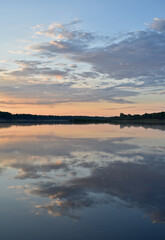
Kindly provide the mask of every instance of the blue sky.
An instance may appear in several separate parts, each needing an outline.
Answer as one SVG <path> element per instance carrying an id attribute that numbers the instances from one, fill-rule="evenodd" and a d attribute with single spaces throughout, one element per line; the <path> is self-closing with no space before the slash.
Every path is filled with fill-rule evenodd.
<path id="1" fill-rule="evenodd" d="M 108 0 L 60 1 L 20 1 L 1 1 L 0 16 L 0 89 L 0 109 L 15 112 L 31 112 L 51 114 L 112 115 L 122 112 L 140 113 L 164 110 L 164 88 L 165 64 L 164 59 L 165 43 L 165 2 L 161 0 L 135 1 L 128 0 L 124 1 L 120 0 L 112 1 Z"/>
<path id="2" fill-rule="evenodd" d="M 150 23 L 155 17 L 162 18 L 164 17 L 164 13 L 165 3 L 163 0 L 148 0 L 144 1 L 140 0 L 125 0 L 127 1 L 119 0 L 114 1 L 110 0 L 82 0 L 84 1 L 76 0 L 63 0 L 59 1 L 53 0 L 42 1 L 34 0 L 36 1 L 28 0 L 30 1 L 19 0 L 12 1 L 1 1 L 0 16 L 1 21 L 0 22 L 1 31 L 8 37 L 14 38 L 18 36 L 22 36 L 27 33 L 27 30 L 31 27 L 37 24 L 49 24 L 53 22 L 62 22 L 64 23 L 72 21 L 75 18 L 80 18 L 83 22 L 82 26 L 90 31 L 98 31 L 102 34 L 114 34 L 121 31 L 126 31 L 141 30 L 145 28 L 144 23 Z"/>

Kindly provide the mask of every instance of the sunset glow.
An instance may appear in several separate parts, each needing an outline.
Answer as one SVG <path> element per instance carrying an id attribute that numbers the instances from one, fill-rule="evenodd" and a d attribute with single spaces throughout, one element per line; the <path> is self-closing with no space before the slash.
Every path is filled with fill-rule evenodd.
<path id="1" fill-rule="evenodd" d="M 49 1 L 43 2 L 23 1 L 18 5 L 18 1 L 8 1 L 2 4 L 1 12 L 1 28 L 0 63 L 0 110 L 15 113 L 30 113 L 34 114 L 108 116 L 118 115 L 122 112 L 129 114 L 164 111 L 165 99 L 165 18 L 163 10 L 164 2 L 150 1 L 153 3 L 148 5 L 142 1 L 137 1 L 133 4 L 130 0 L 126 1 L 130 9 L 122 5 L 122 1 L 82 1 L 59 1 Z M 133 9 L 137 9 L 133 19 L 132 15 Z"/>

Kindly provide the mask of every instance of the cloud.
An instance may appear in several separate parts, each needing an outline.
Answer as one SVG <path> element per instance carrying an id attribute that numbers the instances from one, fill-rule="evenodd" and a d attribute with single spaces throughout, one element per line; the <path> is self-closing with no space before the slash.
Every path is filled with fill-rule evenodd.
<path id="1" fill-rule="evenodd" d="M 39 75 L 57 77 L 59 76 L 64 77 L 68 75 L 69 71 L 69 69 L 68 69 L 64 71 L 57 69 L 53 69 L 49 67 L 43 67 L 45 66 L 45 62 L 43 63 L 39 61 L 34 61 L 20 60 L 16 60 L 15 63 L 17 63 L 19 67 L 19 70 L 15 71 L 11 71 L 8 75 L 17 77 L 21 77 L 38 76 L 39 78 Z"/>
<path id="2" fill-rule="evenodd" d="M 17 98 L 16 101 L 11 100 L 11 104 L 27 104 L 50 105 L 69 102 L 93 102 L 104 101 L 116 103 L 133 103 L 125 98 L 133 96 L 137 96 L 139 93 L 136 91 L 126 90 L 120 89 L 122 88 L 109 87 L 97 89 L 93 88 L 80 88 L 76 87 L 74 83 L 70 82 L 68 83 L 62 83 L 46 84 L 48 83 L 42 84 L 38 84 L 20 85 L 16 88 L 17 87 L 1 86 L 0 92 L 4 93 L 8 98 Z M 9 104 L 9 100 L 3 100 L 2 103 L 5 104 Z"/>
<path id="3" fill-rule="evenodd" d="M 25 52 L 23 51 L 16 51 L 8 50 L 9 53 L 16 54 L 23 54 Z"/>
<path id="4" fill-rule="evenodd" d="M 121 107 L 118 109 L 126 109 L 131 108 L 135 108 L 135 106 L 131 106 L 129 107 Z M 112 110 L 116 110 L 118 108 L 104 108 L 104 110 L 109 110 L 107 111 Z"/>
<path id="5" fill-rule="evenodd" d="M 78 40 L 80 39 L 84 41 L 90 41 L 95 39 L 95 35 L 92 33 L 82 31 L 78 29 L 78 24 L 82 23 L 80 22 L 82 21 L 77 19 L 69 23 L 65 24 L 55 22 L 49 25 L 50 26 L 46 29 L 44 29 L 43 25 L 39 25 L 34 28 L 35 33 L 38 35 L 45 35 L 52 38 L 57 40 L 57 44 L 58 44 L 58 40 L 74 40 L 75 42 L 76 38 Z M 60 43 L 59 46 L 60 48 Z"/>
<path id="6" fill-rule="evenodd" d="M 88 62 L 93 65 L 94 69 L 99 72 L 109 74 L 110 77 L 117 79 L 147 77 L 160 77 L 161 75 L 165 76 L 165 61 L 163 60 L 165 55 L 165 42 L 164 44 L 165 37 L 158 34 L 154 32 L 149 31 L 145 32 L 133 33 L 126 39 L 116 44 L 111 45 L 100 49 L 96 49 L 95 52 L 88 52 L 78 57 L 74 56 L 80 61 Z"/>
<path id="7" fill-rule="evenodd" d="M 163 90 L 165 86 L 165 44 L 164 19 L 155 18 L 152 23 L 144 31 L 136 31 L 118 35 L 118 37 L 102 36 L 94 32 L 85 31 L 80 28 L 81 20 L 74 20 L 73 22 L 64 24 L 58 23 L 53 23 L 49 26 L 37 25 L 34 30 L 38 37 L 36 43 L 25 47 L 29 54 L 27 59 L 15 60 L 13 64 L 17 65 L 15 70 L 4 70 L 3 67 L 0 71 L 1 99 L 1 105 L 14 105 L 14 103 L 18 105 L 26 104 L 39 105 L 52 105 L 64 103 L 89 102 L 103 102 L 129 104 L 134 103 L 135 96 L 139 97 L 135 101 L 141 100 L 139 96 L 143 94 L 148 95 L 153 91 L 159 89 L 156 93 L 159 98 L 164 94 Z M 42 35 L 45 38 L 38 38 Z"/>
<path id="8" fill-rule="evenodd" d="M 143 81 L 150 81 L 152 86 L 152 83 L 156 84 L 156 80 L 158 79 L 159 84 L 164 83 L 165 71 L 165 45 L 164 24 L 165 20 L 161 19 L 155 19 L 151 25 L 152 29 L 148 28 L 146 30 L 127 33 L 113 43 L 109 39 L 109 44 L 108 42 L 101 41 L 101 37 L 96 34 L 94 35 L 84 32 L 71 34 L 73 32 L 68 30 L 71 35 L 72 36 L 66 36 L 59 38 L 55 35 L 52 41 L 30 46 L 31 50 L 37 51 L 39 55 L 52 56 L 60 55 L 73 61 L 87 63 L 93 68 L 93 72 L 97 72 L 103 74 L 108 74 L 109 78 L 117 80 L 128 79 L 143 78 Z M 62 28 L 63 30 L 63 25 L 57 26 L 55 24 L 53 29 L 57 31 Z"/>
<path id="9" fill-rule="evenodd" d="M 151 25 L 149 25 L 152 29 L 157 30 L 161 32 L 164 32 L 165 30 L 165 19 L 154 18 L 154 19 Z"/>

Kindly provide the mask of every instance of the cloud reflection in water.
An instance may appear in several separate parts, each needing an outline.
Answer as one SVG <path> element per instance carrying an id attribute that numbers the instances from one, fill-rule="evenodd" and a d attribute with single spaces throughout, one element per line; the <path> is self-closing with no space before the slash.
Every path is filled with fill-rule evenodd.
<path id="1" fill-rule="evenodd" d="M 18 180 L 24 185 L 29 187 L 19 189 L 30 196 L 37 196 L 37 203 L 35 202 L 34 207 L 36 214 L 40 214 L 46 210 L 48 214 L 54 217 L 61 216 L 67 216 L 78 220 L 81 210 L 105 204 L 111 204 L 112 201 L 125 207 L 140 209 L 145 214 L 150 216 L 153 222 L 165 222 L 165 149 L 163 132 L 157 130 L 141 129 L 136 137 L 138 129 L 132 128 L 131 130 L 126 128 L 121 130 L 116 126 L 105 125 L 95 126 L 97 133 L 95 137 L 90 137 L 90 126 L 86 126 L 87 136 L 82 135 L 81 132 L 77 136 L 64 134 L 60 136 L 53 131 L 60 126 L 41 126 L 35 127 L 43 130 L 39 133 L 37 129 L 31 136 L 30 127 L 25 127 L 6 129 L 2 131 L 0 144 L 1 158 L 0 169 L 8 171 L 15 169 L 18 175 L 14 176 L 13 185 L 9 187 L 18 189 L 14 182 Z M 63 126 L 63 130 L 67 132 L 67 129 L 71 126 Z M 30 129 L 20 136 L 20 131 Z M 77 130 L 81 130 L 82 126 L 76 126 Z M 105 131 L 104 136 L 98 133 Z M 49 135 L 48 129 L 52 131 Z"/>

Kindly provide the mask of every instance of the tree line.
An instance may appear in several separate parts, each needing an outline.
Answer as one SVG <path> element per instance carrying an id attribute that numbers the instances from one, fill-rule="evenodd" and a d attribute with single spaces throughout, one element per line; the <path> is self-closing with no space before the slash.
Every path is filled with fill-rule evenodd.
<path id="1" fill-rule="evenodd" d="M 146 113 L 141 115 L 139 114 L 133 114 L 135 115 L 121 113 L 120 116 L 108 117 L 88 116 L 68 116 L 48 115 L 43 115 L 23 114 L 12 114 L 8 112 L 6 112 L 0 111 L 0 119 L 1 121 L 20 122 L 20 121 L 25 122 L 31 121 L 32 122 L 42 122 L 46 121 L 50 122 L 57 121 L 75 123 L 88 123 L 92 122 L 101 123 L 111 122 L 120 121 L 132 121 L 151 120 L 165 120 L 165 112 L 151 113 Z"/>

